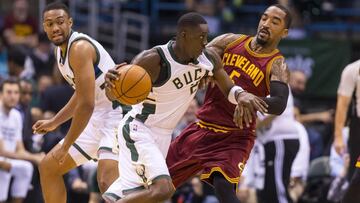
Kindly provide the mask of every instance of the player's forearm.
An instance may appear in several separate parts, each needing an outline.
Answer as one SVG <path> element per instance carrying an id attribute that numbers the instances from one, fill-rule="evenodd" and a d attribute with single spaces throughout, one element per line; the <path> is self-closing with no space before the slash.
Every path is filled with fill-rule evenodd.
<path id="1" fill-rule="evenodd" d="M 19 151 L 21 152 L 11 152 L 3 150 L 0 151 L 0 156 L 2 156 L 12 159 L 17 159 L 31 161 L 33 160 L 31 155 L 30 153 Z"/>
<path id="2" fill-rule="evenodd" d="M 76 107 L 76 94 L 73 94 L 73 95 L 66 105 L 55 115 L 53 119 L 52 119 L 56 126 L 58 126 L 72 118 L 75 112 L 74 110 Z"/>
<path id="3" fill-rule="evenodd" d="M 69 149 L 69 148 L 75 141 L 79 136 L 83 130 L 84 130 L 90 119 L 94 109 L 94 103 L 90 102 L 79 102 L 76 106 L 74 113 L 74 115 L 72 118 L 72 122 L 69 130 L 67 134 L 64 139 L 63 147 L 65 147 L 65 149 Z"/>
<path id="4" fill-rule="evenodd" d="M 310 113 L 308 114 L 300 114 L 298 118 L 299 120 L 299 122 L 304 123 L 315 122 L 321 120 L 318 118 L 318 114 L 316 113 Z"/>
<path id="5" fill-rule="evenodd" d="M 342 130 L 344 127 L 346 119 L 346 117 L 348 109 L 348 105 L 344 105 L 340 102 L 338 100 L 335 116 L 335 127 L 334 131 L 335 136 L 340 137 L 342 136 Z"/>
<path id="6" fill-rule="evenodd" d="M 283 82 L 275 80 L 270 82 L 270 97 L 267 97 L 263 99 L 268 105 L 268 112 L 269 114 L 280 115 L 285 109 L 287 105 L 287 103 L 289 92 L 289 88 L 287 84 Z"/>

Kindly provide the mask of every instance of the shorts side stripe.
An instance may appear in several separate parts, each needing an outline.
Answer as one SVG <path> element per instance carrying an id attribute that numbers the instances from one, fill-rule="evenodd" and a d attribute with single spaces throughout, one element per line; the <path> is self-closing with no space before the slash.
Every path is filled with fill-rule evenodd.
<path id="1" fill-rule="evenodd" d="M 211 174 L 215 172 L 219 172 L 224 176 L 227 181 L 231 183 L 236 185 L 236 189 L 238 188 L 238 184 L 240 179 L 240 175 L 239 173 L 239 177 L 234 178 L 230 178 L 220 167 L 213 167 L 210 172 L 206 174 L 204 173 L 200 175 L 200 179 L 202 180 L 210 178 Z"/>
<path id="2" fill-rule="evenodd" d="M 110 198 L 115 200 L 116 201 L 122 198 L 120 197 L 114 193 L 106 192 L 108 193 L 104 193 L 103 196 L 105 196 L 110 197 Z"/>
<path id="3" fill-rule="evenodd" d="M 123 126 L 122 131 L 124 139 L 125 139 L 127 148 L 130 150 L 131 156 L 131 160 L 135 162 L 138 161 L 139 155 L 136 149 L 135 145 L 135 141 L 131 139 L 130 134 L 130 129 L 129 125 L 134 119 L 133 117 L 129 117 L 126 121 L 125 125 Z"/>
<path id="4" fill-rule="evenodd" d="M 109 147 L 99 147 L 98 151 L 103 150 L 108 151 L 113 153 L 113 149 Z"/>
<path id="5" fill-rule="evenodd" d="M 122 191 L 124 195 L 127 195 L 133 192 L 141 190 L 144 190 L 146 188 L 143 186 L 139 186 L 134 188 L 124 190 Z"/>
<path id="6" fill-rule="evenodd" d="M 355 166 L 356 168 L 360 168 L 360 161 L 357 161 Z"/>
<path id="7" fill-rule="evenodd" d="M 84 151 L 80 146 L 75 143 L 73 143 L 73 145 L 84 157 L 90 161 L 91 160 L 93 160 L 93 158 Z"/>

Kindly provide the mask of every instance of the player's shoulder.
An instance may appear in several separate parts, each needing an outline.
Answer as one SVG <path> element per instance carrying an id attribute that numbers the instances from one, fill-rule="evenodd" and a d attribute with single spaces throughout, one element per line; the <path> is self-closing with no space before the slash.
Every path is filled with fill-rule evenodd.
<path id="1" fill-rule="evenodd" d="M 357 60 L 347 65 L 344 70 L 345 71 L 354 72 L 352 71 L 356 72 L 359 72 L 360 66 L 360 59 L 358 60 Z"/>
<path id="2" fill-rule="evenodd" d="M 153 48 L 145 50 L 140 53 L 135 57 L 138 58 L 142 60 L 147 60 L 160 61 L 160 54 L 158 50 L 157 51 L 156 47 L 153 47 Z"/>

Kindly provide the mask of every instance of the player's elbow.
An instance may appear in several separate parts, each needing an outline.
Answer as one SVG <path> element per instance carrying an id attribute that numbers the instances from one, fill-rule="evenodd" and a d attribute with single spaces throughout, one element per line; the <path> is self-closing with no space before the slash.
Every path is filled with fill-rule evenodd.
<path id="1" fill-rule="evenodd" d="M 88 112 L 92 114 L 93 111 L 95 107 L 95 102 L 90 100 L 84 100 L 86 101 L 79 102 L 79 106 L 78 107 L 83 111 Z"/>
<path id="2" fill-rule="evenodd" d="M 271 81 L 270 86 L 270 97 L 264 99 L 265 101 L 268 105 L 268 112 L 269 114 L 278 115 L 282 114 L 285 111 L 287 104 L 289 93 L 289 88 L 287 84 L 279 81 Z"/>

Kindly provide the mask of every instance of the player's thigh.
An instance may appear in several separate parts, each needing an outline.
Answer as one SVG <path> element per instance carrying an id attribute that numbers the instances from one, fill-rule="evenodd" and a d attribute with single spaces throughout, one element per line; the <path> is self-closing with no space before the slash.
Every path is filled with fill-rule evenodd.
<path id="1" fill-rule="evenodd" d="M 99 144 L 101 140 L 102 136 L 101 132 L 99 130 L 99 126 L 101 125 L 97 125 L 95 119 L 92 118 L 86 127 L 69 149 L 68 153 L 77 166 L 81 165 L 91 160 L 97 160 L 98 158 L 98 154 Z M 60 144 L 61 144 L 65 141 L 61 139 Z"/>
<path id="2" fill-rule="evenodd" d="M 109 188 L 107 192 L 122 197 L 127 194 L 140 189 L 145 185 L 149 185 L 158 178 L 169 177 L 169 173 L 165 161 L 164 155 L 153 138 L 152 132 L 145 126 L 143 124 L 132 119 L 127 118 L 120 123 L 119 130 L 119 164 L 120 178 Z"/>

